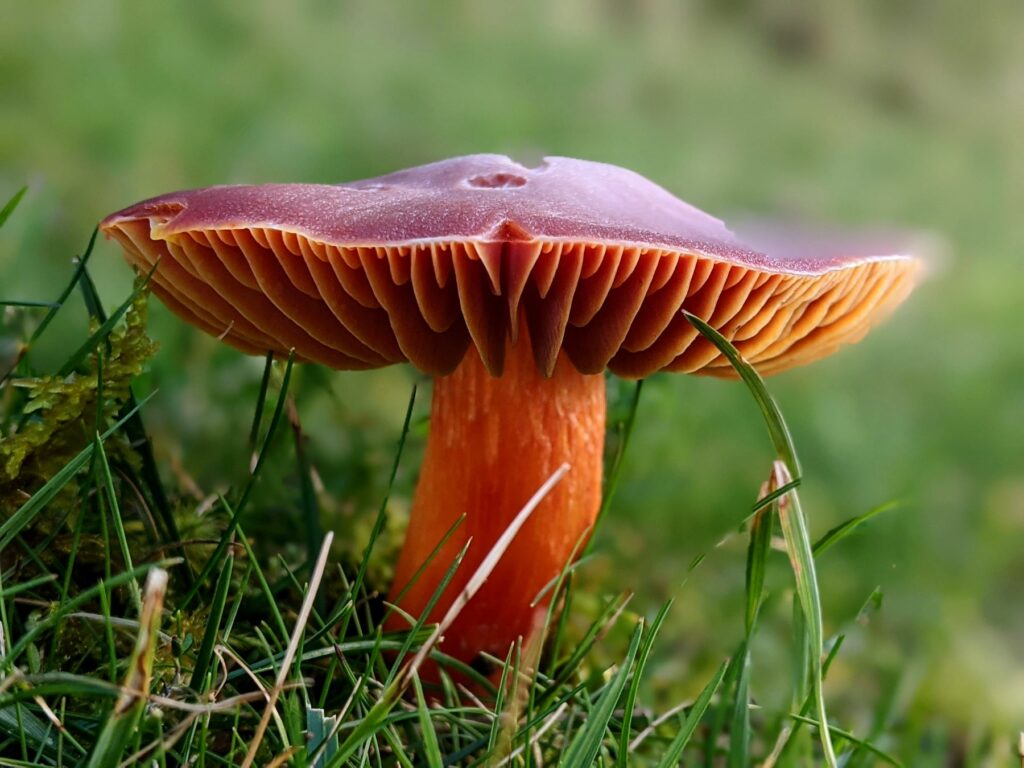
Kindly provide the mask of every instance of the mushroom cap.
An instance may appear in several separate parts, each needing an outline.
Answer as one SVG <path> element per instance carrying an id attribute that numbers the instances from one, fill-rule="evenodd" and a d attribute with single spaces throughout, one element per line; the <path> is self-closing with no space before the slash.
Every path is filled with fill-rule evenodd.
<path id="1" fill-rule="evenodd" d="M 610 165 L 554 156 L 531 169 L 499 155 L 472 155 L 416 167 L 372 179 L 337 185 L 278 184 L 216 187 L 172 193 L 141 202 L 106 218 L 100 227 L 123 246 L 129 262 L 152 275 L 152 290 L 180 317 L 246 352 L 288 354 L 340 369 L 366 369 L 407 361 L 430 375 L 450 374 L 473 343 L 491 374 L 500 375 L 507 343 L 528 332 L 538 367 L 549 375 L 561 350 L 582 373 L 608 370 L 633 379 L 663 370 L 732 376 L 732 366 L 685 320 L 683 309 L 701 317 L 727 337 L 763 374 L 773 373 L 820 357 L 861 336 L 911 291 L 921 263 L 892 245 L 892 239 L 804 242 L 775 233 L 766 249 L 743 243 L 719 220 L 692 207 L 641 175 Z"/>

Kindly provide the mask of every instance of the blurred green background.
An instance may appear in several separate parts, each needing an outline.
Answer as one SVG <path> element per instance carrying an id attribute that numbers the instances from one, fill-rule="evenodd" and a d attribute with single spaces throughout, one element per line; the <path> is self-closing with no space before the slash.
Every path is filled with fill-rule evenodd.
<path id="1" fill-rule="evenodd" d="M 98 218 L 137 200 L 174 189 L 235 182 L 346 181 L 459 154 L 499 151 L 525 161 L 560 153 L 633 168 L 716 216 L 739 212 L 794 216 L 849 226 L 892 225 L 936 233 L 942 257 L 908 304 L 859 346 L 769 381 L 790 423 L 806 469 L 802 496 L 815 535 L 890 498 L 903 502 L 822 557 L 819 570 L 828 633 L 845 626 L 851 636 L 827 687 L 844 724 L 868 732 L 878 716 L 917 743 L 991 733 L 1007 743 L 1024 724 L 1024 348 L 1021 336 L 1024 271 L 1024 4 L 946 1 L 791 4 L 774 0 L 479 3 L 126 3 L 97 1 L 5 4 L 0 14 L 0 198 L 28 183 L 30 195 L 0 237 L 0 298 L 53 299 Z M 735 534 L 770 467 L 771 449 L 751 397 L 740 384 L 662 374 L 646 384 L 618 496 L 585 579 L 597 590 L 634 590 L 633 610 L 649 614 L 671 595 L 677 598 L 654 668 L 654 695 L 691 691 L 742 636 L 744 538 Z M 145 414 L 170 484 L 202 495 L 223 489 L 245 472 L 247 431 L 262 366 L 181 325 L 153 301 L 151 329 L 163 346 L 144 385 L 161 389 Z M 400 368 L 363 375 L 304 370 L 295 391 L 322 483 L 325 522 L 347 532 L 351 552 L 382 494 L 414 373 Z M 785 696 L 789 574 L 782 554 L 773 563 L 767 635 L 756 652 L 754 686 L 761 701 Z M 112 243 L 99 243 L 91 267 L 107 304 L 121 303 L 132 278 Z M 294 532 L 296 485 L 289 460 L 262 500 L 269 525 Z M 81 341 L 86 312 L 75 306 L 34 355 L 43 369 Z M 410 495 L 425 429 L 419 422 L 400 473 L 396 514 Z M 870 622 L 850 623 L 876 587 L 885 597 Z M 416 415 L 426 416 L 429 399 L 423 388 Z M 628 398 L 628 388 L 611 382 L 613 397 Z"/>

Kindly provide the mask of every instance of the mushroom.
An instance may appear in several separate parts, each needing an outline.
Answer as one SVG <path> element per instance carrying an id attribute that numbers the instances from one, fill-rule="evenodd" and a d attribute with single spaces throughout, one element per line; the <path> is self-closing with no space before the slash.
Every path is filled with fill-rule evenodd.
<path id="1" fill-rule="evenodd" d="M 448 628 L 444 650 L 469 663 L 484 651 L 504 658 L 511 643 L 535 626 L 538 592 L 561 571 L 591 529 L 600 505 L 605 414 L 604 370 L 635 380 L 663 370 L 732 378 L 729 362 L 686 320 L 683 309 L 709 322 L 765 375 L 811 361 L 860 338 L 910 292 L 920 262 L 879 248 L 762 250 L 744 244 L 720 222 L 631 171 L 605 164 L 553 156 L 531 169 L 496 154 L 454 158 L 362 181 L 338 185 L 223 186 L 169 194 L 139 203 L 107 218 L 101 228 L 121 244 L 130 263 L 152 274 L 152 290 L 178 316 L 247 353 L 287 355 L 339 369 L 366 369 L 407 362 L 435 378 L 429 438 L 391 594 L 411 616 L 421 615 L 455 556 L 472 539 L 464 560 L 427 619 L 439 620 L 522 505 L 563 462 L 571 468 L 526 523 L 488 580 Z M 464 513 L 466 519 L 430 559 L 442 537 Z"/>

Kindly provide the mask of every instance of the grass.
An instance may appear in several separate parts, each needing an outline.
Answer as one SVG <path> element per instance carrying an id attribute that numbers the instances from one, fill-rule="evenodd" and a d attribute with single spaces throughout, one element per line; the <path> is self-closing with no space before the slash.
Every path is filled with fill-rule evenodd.
<path id="1" fill-rule="evenodd" d="M 759 377 L 715 331 L 691 317 L 697 329 L 729 355 L 763 414 L 778 459 L 764 461 L 767 479 L 742 528 L 748 537 L 744 602 L 736 617 L 745 630 L 736 651 L 696 683 L 695 694 L 658 714 L 644 701 L 649 662 L 674 601 L 667 601 L 651 621 L 629 612 L 630 594 L 593 595 L 577 586 L 590 557 L 568 568 L 554 585 L 544 646 L 516 648 L 508 659 L 497 659 L 499 686 L 445 657 L 441 637 L 452 612 L 435 628 L 416 622 L 408 633 L 383 633 L 384 605 L 370 568 L 375 548 L 382 542 L 391 510 L 385 495 L 360 558 L 337 558 L 331 532 L 322 535 L 293 383 L 293 361 L 265 361 L 248 444 L 239 444 L 235 461 L 247 468 L 242 481 L 208 504 L 194 502 L 154 471 L 145 414 L 155 392 L 137 400 L 133 387 L 154 350 L 145 333 L 145 279 L 108 317 L 90 286 L 91 242 L 53 304 L 0 296 L 15 313 L 50 311 L 38 323 L 45 326 L 79 289 L 94 323 L 86 338 L 50 378 L 34 369 L 31 321 L 15 366 L 0 385 L 3 522 L 0 526 L 0 616 L 3 632 L 0 666 L 0 764 L 21 766 L 154 765 L 439 766 L 627 765 L 780 766 L 903 764 L 884 747 L 895 738 L 881 709 L 878 728 L 866 737 L 839 726 L 828 712 L 824 680 L 846 637 L 844 629 L 826 638 L 815 563 L 882 507 L 838 525 L 813 544 L 799 497 L 799 463 L 785 420 Z M 772 709 L 758 704 L 758 622 L 767 603 L 780 599 L 793 605 L 790 705 Z M 292 425 L 292 471 L 299 475 L 288 514 L 295 547 L 258 545 L 256 508 L 270 468 L 288 449 L 285 414 Z M 610 450 L 606 507 L 614 505 L 613 494 L 642 391 L 638 385 L 624 396 Z M 428 655 L 476 682 L 470 688 L 445 675 L 440 689 L 425 691 L 415 671 Z M 561 478 L 557 471 L 485 559 L 469 585 L 479 584 L 545 492 Z M 412 389 L 387 485 L 391 496 L 413 424 L 416 389 Z M 771 554 L 778 548 L 788 553 L 793 585 L 772 593 L 765 575 L 782 567 Z"/>
<path id="2" fill-rule="evenodd" d="M 171 5 L 121 4 L 92 8 L 67 0 L 6 6 L 0 26 L 0 206 L 28 182 L 25 199 L 0 233 L 0 299 L 53 303 L 97 218 L 149 195 L 206 184 L 352 180 L 466 152 L 499 151 L 528 162 L 551 153 L 608 161 L 634 169 L 729 223 L 738 210 L 853 226 L 892 225 L 935 231 L 950 254 L 892 320 L 854 348 L 769 381 L 798 442 L 804 473 L 799 492 L 815 537 L 895 497 L 900 511 L 875 517 L 817 557 L 825 635 L 848 634 L 825 687 L 834 722 L 922 766 L 1013 754 L 1024 713 L 1024 611 L 1020 611 L 1024 496 L 1019 427 L 1024 417 L 1024 346 L 1018 341 L 1024 273 L 1018 220 L 1024 102 L 1015 96 L 1024 57 L 1018 38 L 1024 5 L 997 0 L 966 16 L 959 1 L 791 5 L 768 0 L 649 0 L 639 3 L 527 0 L 516 4 L 275 2 L 205 3 L 184 15 Z M 663 375 L 646 381 L 613 503 L 574 582 L 567 647 L 618 589 L 636 593 L 623 612 L 651 619 L 669 597 L 676 598 L 645 666 L 639 701 L 661 713 L 695 696 L 745 636 L 747 537 L 732 533 L 770 469 L 761 418 L 744 385 Z M 321 539 L 300 517 L 317 512 L 352 580 L 384 497 L 414 375 L 405 366 L 348 376 L 299 366 L 291 379 L 313 494 L 306 497 L 291 419 L 282 423 L 240 525 L 273 593 L 301 603 L 290 582 L 305 579 Z M 152 301 L 148 328 L 163 348 L 133 381 L 139 396 L 161 389 L 141 412 L 149 442 L 134 431 L 126 440 L 152 455 L 135 473 L 145 485 L 121 498 L 128 540 L 187 541 L 195 576 L 227 522 L 250 471 L 250 451 L 239 446 L 253 423 L 263 366 L 191 331 Z M 756 752 L 760 713 L 791 707 L 791 579 L 782 548 L 770 551 L 750 673 L 752 749 Z M 365 570 L 369 589 L 386 584 L 422 450 L 429 391 L 421 387 L 385 521 Z M 56 373 L 94 329 L 79 283 L 31 347 L 33 371 Z M 111 313 L 133 290 L 115 246 L 99 242 L 85 266 Z M 1 307 L 0 378 L 51 308 Z M 589 663 L 604 668 L 621 660 L 630 632 L 618 626 L 589 648 Z M 82 520 L 78 560 L 100 575 L 98 515 Z M 626 420 L 634 385 L 610 380 L 611 425 Z M 78 516 L 45 533 L 68 555 Z M 284 370 L 275 365 L 259 438 L 264 435 Z M 885 605 L 856 624 L 859 608 L 877 589 Z M 237 600 L 225 609 L 240 627 L 250 620 L 248 602 Z M 107 447 L 114 477 L 124 468 L 116 437 Z M 172 592 L 190 589 L 188 570 L 172 574 Z M 75 436 L 76 452 L 93 438 L 91 429 Z M 235 567 L 249 568 L 249 557 L 235 549 Z M 329 584 L 322 617 L 336 608 Z M 46 517 L 68 511 L 60 496 Z M 124 568 L 115 546 L 111 572 Z M 166 534 L 168 514 L 181 530 Z"/>

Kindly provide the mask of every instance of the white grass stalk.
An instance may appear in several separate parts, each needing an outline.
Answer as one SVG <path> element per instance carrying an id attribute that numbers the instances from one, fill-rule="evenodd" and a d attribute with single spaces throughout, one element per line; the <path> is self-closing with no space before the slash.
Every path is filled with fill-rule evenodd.
<path id="1" fill-rule="evenodd" d="M 434 647 L 442 641 L 444 633 L 487 580 L 518 533 L 542 501 L 570 469 L 569 463 L 563 463 L 534 494 L 496 541 L 489 552 L 450 607 L 431 635 L 411 660 L 403 677 L 408 678 L 417 671 Z"/>
<path id="2" fill-rule="evenodd" d="M 313 604 L 325 571 L 327 559 L 333 539 L 333 532 L 328 531 L 325 536 L 311 577 L 310 582 L 274 686 L 271 690 L 268 702 L 242 765 L 242 768 L 248 768 L 252 765 L 266 730 L 275 710 L 278 697 L 284 689 L 288 675 L 297 653 L 301 637 L 313 608 Z"/>

